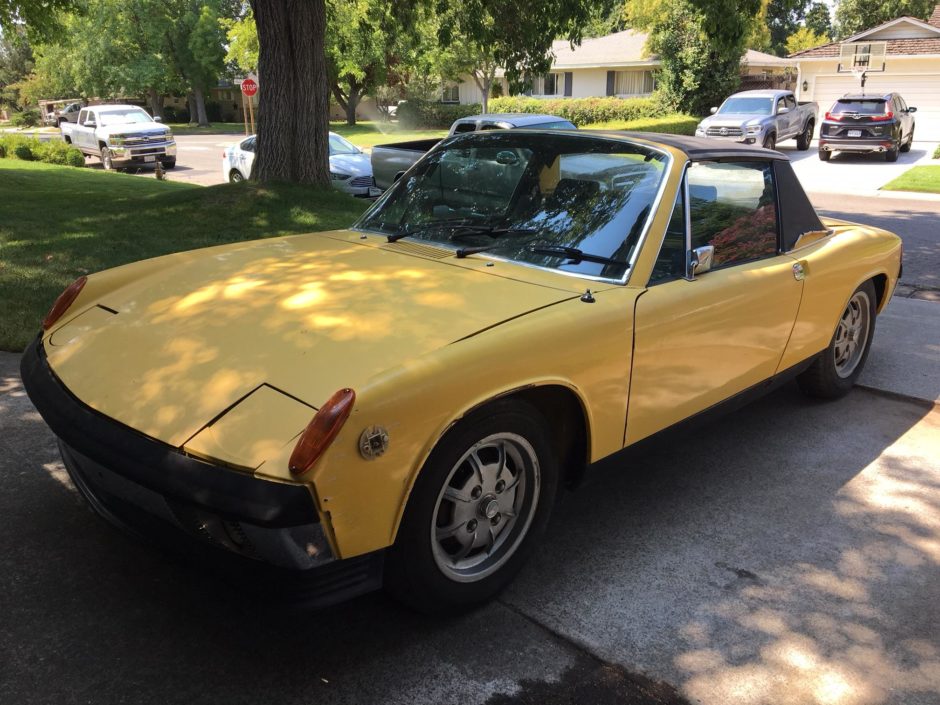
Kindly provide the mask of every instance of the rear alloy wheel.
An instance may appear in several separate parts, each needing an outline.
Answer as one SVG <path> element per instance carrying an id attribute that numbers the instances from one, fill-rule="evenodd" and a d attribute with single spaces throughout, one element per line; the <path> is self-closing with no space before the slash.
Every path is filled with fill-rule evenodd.
<path id="1" fill-rule="evenodd" d="M 775 149 L 776 143 L 776 135 L 773 133 L 768 133 L 765 137 L 762 143 L 763 147 L 771 150 Z"/>
<path id="2" fill-rule="evenodd" d="M 818 152 L 819 160 L 826 162 L 830 161 L 832 154 L 832 152 L 828 150 L 824 150 L 820 149 Z"/>
<path id="3" fill-rule="evenodd" d="M 914 129 L 912 128 L 907 141 L 900 148 L 900 152 L 906 153 L 910 151 L 912 147 L 913 140 L 914 134 Z"/>
<path id="4" fill-rule="evenodd" d="M 797 138 L 797 146 L 799 150 L 804 151 L 808 150 L 811 144 L 814 128 L 814 124 L 812 120 L 809 120 L 805 129 Z"/>
<path id="5" fill-rule="evenodd" d="M 874 332 L 876 292 L 872 281 L 867 281 L 854 292 L 841 316 L 829 346 L 798 379 L 801 389 L 810 396 L 833 399 L 843 396 L 853 387 L 865 364 Z"/>
<path id="6" fill-rule="evenodd" d="M 232 169 L 229 174 L 229 183 L 236 183 L 241 182 L 245 180 L 243 174 L 237 169 Z"/>
<path id="7" fill-rule="evenodd" d="M 390 592 L 419 611 L 434 613 L 458 612 L 496 596 L 522 566 L 547 525 L 557 486 L 557 467 L 543 417 L 538 410 L 526 403 L 505 401 L 467 418 L 450 432 L 431 455 L 414 486 L 395 544 L 387 555 L 386 586 Z"/>

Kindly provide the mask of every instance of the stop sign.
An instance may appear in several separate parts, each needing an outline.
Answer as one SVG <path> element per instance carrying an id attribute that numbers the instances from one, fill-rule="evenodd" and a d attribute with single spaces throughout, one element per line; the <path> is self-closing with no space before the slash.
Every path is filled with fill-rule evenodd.
<path id="1" fill-rule="evenodd" d="M 257 93 L 258 89 L 258 84 L 252 78 L 247 78 L 242 81 L 241 86 L 241 90 L 243 94 L 249 97 L 253 96 Z"/>

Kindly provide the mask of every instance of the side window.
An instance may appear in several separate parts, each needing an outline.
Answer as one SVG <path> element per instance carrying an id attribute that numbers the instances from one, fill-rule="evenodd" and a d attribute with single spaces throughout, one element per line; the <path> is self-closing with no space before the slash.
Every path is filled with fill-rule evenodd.
<path id="1" fill-rule="evenodd" d="M 86 113 L 86 117 L 85 119 L 86 123 L 89 122 L 96 122 L 96 115 L 94 111 L 89 111 Z"/>
<path id="2" fill-rule="evenodd" d="M 649 281 L 650 285 L 671 281 L 685 276 L 686 258 L 686 241 L 684 188 L 681 186 L 667 227 L 663 242 Z"/>
<path id="3" fill-rule="evenodd" d="M 778 229 L 772 166 L 770 162 L 700 162 L 692 164 L 687 173 L 689 188 L 692 249 L 712 244 L 715 248 L 713 267 L 726 267 L 776 255 L 778 251 Z"/>
<path id="4" fill-rule="evenodd" d="M 87 110 L 83 110 L 79 112 L 78 123 L 83 125 L 85 121 L 87 113 Z"/>
<path id="5" fill-rule="evenodd" d="M 790 108 L 792 112 L 797 106 L 794 96 L 786 96 L 785 101 L 786 107 Z"/>

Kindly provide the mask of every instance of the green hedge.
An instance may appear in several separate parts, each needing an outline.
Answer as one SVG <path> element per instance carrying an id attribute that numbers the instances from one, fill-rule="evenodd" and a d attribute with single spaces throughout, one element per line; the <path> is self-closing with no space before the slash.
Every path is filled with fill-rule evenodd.
<path id="1" fill-rule="evenodd" d="M 47 163 L 79 167 L 84 166 L 85 162 L 83 154 L 77 149 L 58 140 L 42 142 L 36 139 L 13 135 L 0 136 L 0 158 L 12 158 L 27 161 L 39 161 Z"/>
<path id="2" fill-rule="evenodd" d="M 626 121 L 663 116 L 669 112 L 656 95 L 647 97 L 627 98 L 577 98 L 539 99 L 522 96 L 495 98 L 490 100 L 488 106 L 489 111 L 495 113 L 541 113 L 553 115 L 566 119 L 580 127 L 593 123 L 602 123 L 616 121 Z"/>
<path id="3" fill-rule="evenodd" d="M 644 132 L 685 135 L 693 136 L 701 118 L 690 115 L 678 113 L 657 117 L 626 121 L 613 121 L 591 124 L 584 126 L 589 129 Z"/>
<path id="4" fill-rule="evenodd" d="M 11 124 L 16 127 L 31 127 L 38 126 L 41 121 L 41 117 L 39 111 L 35 109 L 28 109 L 21 112 L 14 113 L 10 119 Z"/>
<path id="5" fill-rule="evenodd" d="M 422 128 L 441 129 L 449 128 L 454 121 L 460 118 L 478 114 L 482 111 L 480 104 L 459 104 L 443 103 L 412 99 L 398 105 L 396 116 L 400 125 L 410 129 Z"/>

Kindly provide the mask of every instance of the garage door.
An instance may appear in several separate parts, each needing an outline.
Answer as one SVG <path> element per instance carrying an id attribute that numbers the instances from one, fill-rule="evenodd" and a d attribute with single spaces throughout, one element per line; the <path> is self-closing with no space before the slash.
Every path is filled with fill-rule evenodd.
<path id="1" fill-rule="evenodd" d="M 887 74 L 869 74 L 866 80 L 865 92 L 873 94 L 893 92 L 899 92 L 908 105 L 918 108 L 915 117 L 915 139 L 940 141 L 940 75 Z M 818 76 L 815 81 L 813 98 L 819 105 L 820 114 L 824 114 L 838 98 L 847 93 L 859 92 L 859 80 L 849 74 L 834 76 Z"/>

